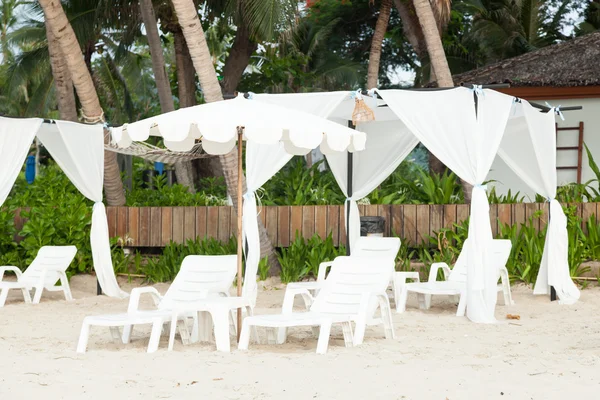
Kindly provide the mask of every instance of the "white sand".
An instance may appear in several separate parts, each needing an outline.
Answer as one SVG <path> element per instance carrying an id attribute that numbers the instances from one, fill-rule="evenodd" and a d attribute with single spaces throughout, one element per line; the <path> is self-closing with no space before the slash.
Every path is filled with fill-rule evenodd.
<path id="1" fill-rule="evenodd" d="M 94 296 L 95 280 L 90 276 L 76 276 L 71 280 L 75 302 L 67 302 L 58 294 L 45 292 L 40 305 L 24 305 L 18 291 L 10 295 L 6 306 L 0 310 L 0 399 L 27 399 L 37 396 L 46 399 L 314 399 L 433 399 L 439 400 L 486 399 L 600 399 L 600 320 L 598 316 L 600 289 L 592 288 L 583 291 L 581 301 L 574 306 L 562 306 L 543 297 L 533 297 L 527 287 L 513 287 L 516 307 L 497 306 L 497 317 L 503 322 L 495 325 L 476 325 L 453 315 L 456 308 L 448 301 L 434 300 L 432 310 L 425 312 L 415 309 L 416 298 L 409 298 L 409 311 L 401 315 L 394 313 L 396 340 L 385 340 L 381 329 L 368 329 L 364 346 L 345 349 L 340 330 L 334 330 L 328 354 L 324 356 L 315 355 L 316 340 L 310 336 L 310 329 L 292 329 L 287 345 L 250 345 L 250 352 L 217 353 L 211 343 L 183 346 L 179 340 L 173 352 L 167 352 L 165 335 L 157 354 L 146 354 L 149 328 L 134 329 L 133 342 L 128 345 L 112 343 L 108 328 L 92 328 L 88 350 L 84 356 L 75 353 L 81 321 L 85 315 L 126 311 L 127 301 Z M 259 293 L 257 313 L 273 313 L 279 310 L 284 290 L 266 290 Z M 520 315 L 522 320 L 509 324 L 505 318 L 507 312 Z M 162 293 L 168 285 L 156 285 Z M 129 289 L 133 286 L 122 281 L 124 288 Z"/>

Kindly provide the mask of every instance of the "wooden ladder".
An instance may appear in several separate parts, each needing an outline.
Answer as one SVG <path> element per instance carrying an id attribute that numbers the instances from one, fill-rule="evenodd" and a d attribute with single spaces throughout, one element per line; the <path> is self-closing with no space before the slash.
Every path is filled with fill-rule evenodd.
<path id="1" fill-rule="evenodd" d="M 557 141 L 559 131 L 578 131 L 578 144 L 575 146 L 558 146 L 556 151 L 577 151 L 578 160 L 576 166 L 557 166 L 557 170 L 576 170 L 577 174 L 577 183 L 580 184 L 582 176 L 582 164 L 583 142 L 584 123 L 579 121 L 579 125 L 574 127 L 559 127 L 556 123 L 556 129 Z"/>

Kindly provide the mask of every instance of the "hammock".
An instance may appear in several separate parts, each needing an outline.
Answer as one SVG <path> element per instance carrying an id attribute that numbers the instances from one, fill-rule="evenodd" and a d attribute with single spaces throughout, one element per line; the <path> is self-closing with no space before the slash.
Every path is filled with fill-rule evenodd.
<path id="1" fill-rule="evenodd" d="M 105 144 L 105 150 L 127 155 L 130 155 L 138 157 L 151 161 L 172 164 L 179 162 L 191 161 L 195 159 L 213 157 L 212 155 L 202 152 L 202 144 L 200 143 L 196 144 L 192 149 L 186 152 L 175 152 L 168 149 L 160 148 L 144 142 L 133 142 L 131 145 L 125 148 L 120 148 L 115 144 Z"/>

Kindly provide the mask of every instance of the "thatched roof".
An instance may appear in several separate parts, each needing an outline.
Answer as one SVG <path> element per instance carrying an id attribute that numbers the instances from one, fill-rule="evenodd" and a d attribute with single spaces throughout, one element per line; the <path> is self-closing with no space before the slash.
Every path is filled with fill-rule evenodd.
<path id="1" fill-rule="evenodd" d="M 509 83 L 512 87 L 535 86 L 560 86 L 564 87 L 600 85 L 600 32 L 595 32 L 559 44 L 553 45 L 471 71 L 453 76 L 455 85 L 466 84 L 480 84 Z"/>

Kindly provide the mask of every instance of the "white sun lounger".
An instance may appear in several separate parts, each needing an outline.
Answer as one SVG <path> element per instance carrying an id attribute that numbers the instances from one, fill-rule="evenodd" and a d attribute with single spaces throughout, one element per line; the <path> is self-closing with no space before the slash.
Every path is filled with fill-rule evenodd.
<path id="1" fill-rule="evenodd" d="M 121 339 L 124 344 L 129 342 L 133 325 L 152 324 L 152 330 L 147 352 L 155 352 L 158 348 L 163 325 L 171 320 L 173 310 L 206 298 L 210 296 L 228 296 L 237 270 L 236 255 L 209 256 L 205 255 L 191 255 L 184 258 L 180 271 L 164 296 L 160 295 L 158 291 L 152 287 L 136 288 L 132 290 L 127 313 L 109 315 L 89 316 L 84 319 L 81 331 L 77 352 L 82 353 L 86 351 L 88 341 L 90 326 L 105 326 L 110 328 L 113 339 L 117 340 Z M 195 321 L 193 331 L 190 336 L 185 320 L 191 315 L 185 314 L 178 318 L 180 334 L 185 345 L 198 339 L 197 323 Z M 139 304 L 140 296 L 147 293 L 151 295 L 157 308 L 153 310 L 139 310 Z M 119 327 L 123 327 L 122 337 L 119 331 Z"/>
<path id="2" fill-rule="evenodd" d="M 9 290 L 14 289 L 21 290 L 26 303 L 31 303 L 30 289 L 35 289 L 35 294 L 33 300 L 33 304 L 39 304 L 43 290 L 54 291 L 63 291 L 65 296 L 66 300 L 72 300 L 70 288 L 66 274 L 66 271 L 77 253 L 77 248 L 74 246 L 42 246 L 35 258 L 25 272 L 14 266 L 4 266 L 0 267 L 0 307 L 3 307 L 7 298 Z M 17 277 L 17 282 L 3 280 L 5 271 L 11 271 L 15 273 Z M 59 280 L 61 285 L 56 285 Z"/>
<path id="3" fill-rule="evenodd" d="M 357 241 L 351 256 L 370 258 L 370 265 L 377 265 L 376 259 L 381 259 L 394 261 L 400 248 L 401 242 L 399 238 L 395 237 L 360 237 Z M 282 313 L 287 313 L 292 312 L 295 296 L 299 295 L 302 296 L 306 309 L 309 310 L 313 300 L 320 288 L 324 283 L 327 271 L 331 268 L 333 262 L 322 262 L 319 266 L 317 281 L 299 282 L 294 282 L 287 285 L 282 308 Z M 284 343 L 286 339 L 286 328 L 281 328 L 278 334 L 278 344 Z"/>
<path id="4" fill-rule="evenodd" d="M 271 328 L 285 328 L 299 326 L 316 326 L 320 327 L 317 349 L 317 353 L 323 354 L 327 351 L 331 325 L 335 323 L 342 324 L 345 343 L 347 347 L 359 345 L 363 342 L 364 335 L 367 323 L 376 308 L 380 307 L 386 338 L 394 338 L 393 324 L 386 289 L 389 284 L 394 268 L 394 261 L 389 259 L 378 259 L 376 263 L 370 258 L 354 256 L 348 257 L 344 256 L 335 258 L 329 275 L 321 286 L 309 312 L 294 313 L 288 312 L 276 315 L 263 315 L 244 318 L 239 345 L 239 350 L 247 350 L 249 344 L 250 328 L 260 326 Z M 355 322 L 355 328 L 353 333 L 352 326 Z"/>
<path id="5" fill-rule="evenodd" d="M 457 316 L 464 316 L 466 308 L 466 296 L 461 296 L 466 289 L 467 269 L 467 241 L 465 241 L 461 252 L 452 270 L 446 263 L 434 263 L 431 267 L 428 282 L 418 282 L 419 276 L 417 272 L 395 272 L 394 277 L 394 288 L 397 313 L 405 312 L 408 292 L 417 293 L 420 309 L 429 309 L 432 295 L 460 296 Z M 513 305 L 510 287 L 510 283 L 506 263 L 510 255 L 512 241 L 503 239 L 496 239 L 492 241 L 490 260 L 498 270 L 501 283 L 498 287 L 498 291 L 503 291 L 505 305 Z M 443 270 L 445 281 L 436 281 L 439 269 Z M 414 279 L 418 281 L 406 284 L 406 279 Z"/>

